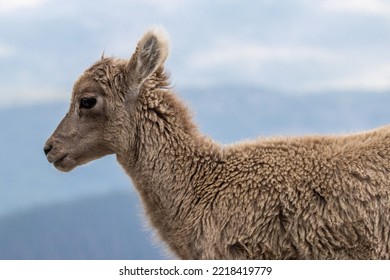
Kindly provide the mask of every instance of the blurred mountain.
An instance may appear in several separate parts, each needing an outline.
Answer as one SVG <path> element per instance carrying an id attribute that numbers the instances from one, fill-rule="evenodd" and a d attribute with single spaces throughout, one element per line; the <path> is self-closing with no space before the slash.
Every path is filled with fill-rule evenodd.
<path id="1" fill-rule="evenodd" d="M 385 125 L 390 123 L 390 111 L 387 107 L 390 103 L 390 92 L 327 92 L 312 94 L 291 94 L 264 89 L 233 86 L 202 89 L 189 89 L 181 91 L 180 94 L 190 106 L 195 115 L 196 122 L 200 125 L 202 131 L 223 143 L 227 143 L 248 138 L 255 138 L 261 136 L 319 134 L 335 134 L 353 132 L 370 129 Z"/>
<path id="2" fill-rule="evenodd" d="M 169 257 L 167 253 L 153 241 L 152 235 L 145 225 L 146 223 L 141 221 L 139 203 L 138 199 L 127 192 L 117 192 L 110 194 L 90 197 L 56 205 L 40 207 L 33 209 L 16 213 L 0 219 L 0 259 L 129 259 L 162 259 Z"/>

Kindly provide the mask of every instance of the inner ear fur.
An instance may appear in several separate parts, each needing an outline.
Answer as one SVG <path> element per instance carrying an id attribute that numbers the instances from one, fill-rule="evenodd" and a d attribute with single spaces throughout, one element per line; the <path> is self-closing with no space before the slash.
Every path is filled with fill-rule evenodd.
<path id="1" fill-rule="evenodd" d="M 163 65 L 168 55 L 168 39 L 165 32 L 160 29 L 152 29 L 145 33 L 138 43 L 135 51 L 127 65 L 128 74 L 130 75 L 130 79 L 133 87 L 139 88 L 143 83 L 147 79 L 160 67 Z"/>

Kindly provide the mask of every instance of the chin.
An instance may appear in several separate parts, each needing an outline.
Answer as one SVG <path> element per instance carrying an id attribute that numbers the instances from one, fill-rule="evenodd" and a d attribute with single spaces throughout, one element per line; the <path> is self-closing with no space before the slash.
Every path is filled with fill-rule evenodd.
<path id="1" fill-rule="evenodd" d="M 78 164 L 73 160 L 68 157 L 66 157 L 62 159 L 57 161 L 53 164 L 55 168 L 63 172 L 68 172 L 72 170 L 78 166 Z"/>
<path id="2" fill-rule="evenodd" d="M 63 158 L 55 162 L 54 163 L 55 168 L 63 172 L 68 172 L 74 169 L 79 166 L 84 165 L 101 157 L 102 156 L 90 158 L 85 158 L 77 157 L 77 160 L 68 155 Z"/>

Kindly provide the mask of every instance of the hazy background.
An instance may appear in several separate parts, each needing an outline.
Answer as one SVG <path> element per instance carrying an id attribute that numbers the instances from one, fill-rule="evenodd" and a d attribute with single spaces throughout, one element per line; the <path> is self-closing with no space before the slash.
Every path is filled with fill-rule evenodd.
<path id="1" fill-rule="evenodd" d="M 390 122 L 390 2 L 385 0 L 370 0 L 200 1 L 158 0 L 120 1 L 32 0 L 6 1 L 0 0 L 0 259 L 156 259 L 169 257 L 155 240 L 145 221 L 137 194 L 113 157 L 108 157 L 77 169 L 70 173 L 61 173 L 47 163 L 42 151 L 43 145 L 67 110 L 71 89 L 76 78 L 103 54 L 129 58 L 139 38 L 147 28 L 157 25 L 164 27 L 171 36 L 170 53 L 167 63 L 176 92 L 189 104 L 202 131 L 223 143 L 267 135 L 297 135 L 309 133 L 341 133 L 373 128 Z"/>

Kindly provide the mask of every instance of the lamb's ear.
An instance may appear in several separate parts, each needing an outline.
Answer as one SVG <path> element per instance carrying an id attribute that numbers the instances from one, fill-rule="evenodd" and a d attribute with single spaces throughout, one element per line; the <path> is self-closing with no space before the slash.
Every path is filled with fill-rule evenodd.
<path id="1" fill-rule="evenodd" d="M 152 29 L 143 35 L 141 39 L 138 43 L 135 51 L 127 65 L 128 74 L 130 77 L 131 88 L 139 88 L 147 78 L 149 78 L 159 67 L 163 65 L 168 55 L 168 39 L 165 32 L 160 29 Z"/>

